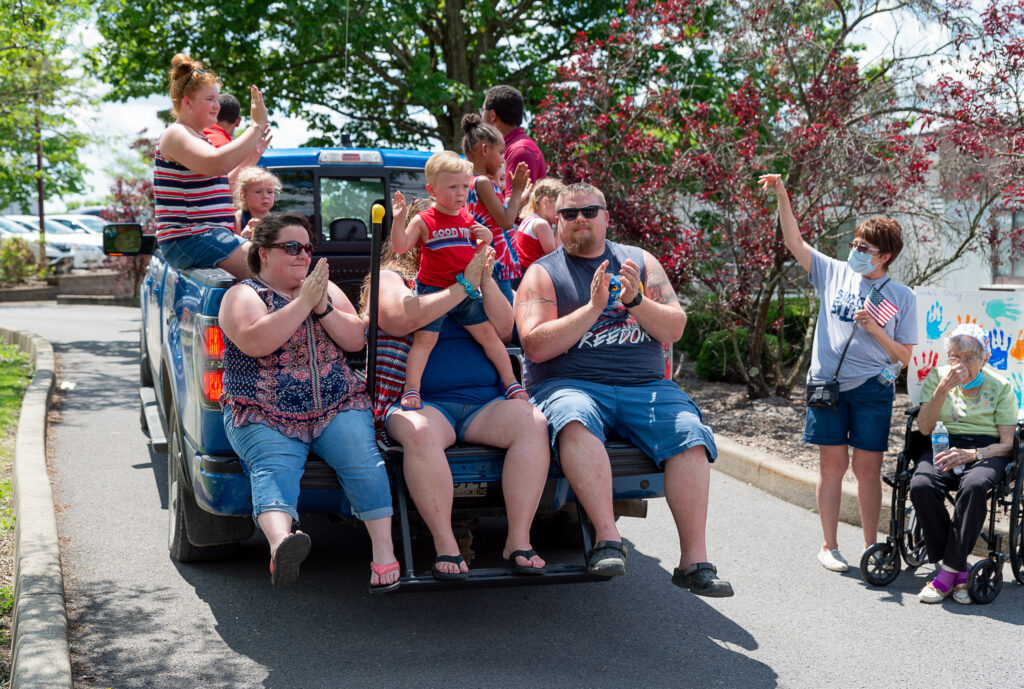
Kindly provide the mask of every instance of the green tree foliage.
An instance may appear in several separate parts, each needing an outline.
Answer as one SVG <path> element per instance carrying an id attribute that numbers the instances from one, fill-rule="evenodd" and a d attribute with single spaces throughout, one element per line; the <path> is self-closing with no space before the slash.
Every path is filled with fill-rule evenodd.
<path id="1" fill-rule="evenodd" d="M 87 16 L 89 4 L 83 0 L 70 0 L 54 3 L 43 0 L 0 0 L 0 109 L 0 206 L 16 203 L 26 206 L 31 198 L 38 195 L 40 177 L 45 197 L 82 191 L 84 166 L 79 160 L 78 151 L 90 142 L 78 121 L 80 109 L 89 102 L 83 91 L 89 82 L 82 77 L 80 65 L 85 53 L 72 45 L 68 38 L 75 26 Z"/>
<path id="2" fill-rule="evenodd" d="M 261 86 L 272 110 L 299 116 L 324 133 L 325 143 L 338 143 L 340 126 L 362 144 L 423 145 L 439 138 L 446 148 L 455 148 L 461 138 L 459 123 L 463 114 L 480 109 L 487 87 L 504 83 L 519 87 L 529 104 L 539 103 L 556 65 L 569 55 L 573 38 L 579 30 L 598 36 L 607 31 L 606 21 L 617 14 L 623 2 L 592 0 L 547 1 L 533 0 L 328 0 L 281 3 L 265 0 L 199 5 L 183 0 L 111 0 L 98 8 L 98 26 L 104 38 L 104 79 L 114 87 L 109 98 L 118 99 L 166 92 L 171 57 L 183 51 L 210 66 L 224 81 L 225 90 L 242 98 L 251 83 Z"/>

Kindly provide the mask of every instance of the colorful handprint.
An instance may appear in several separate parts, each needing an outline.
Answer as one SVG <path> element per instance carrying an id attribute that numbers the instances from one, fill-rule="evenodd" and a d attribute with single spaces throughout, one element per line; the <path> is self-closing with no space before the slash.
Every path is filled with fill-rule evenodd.
<path id="1" fill-rule="evenodd" d="M 1010 381 L 1011 383 L 1018 402 L 1018 408 L 1024 406 L 1024 376 L 1022 376 L 1020 372 L 1015 372 L 1010 377 Z"/>
<path id="2" fill-rule="evenodd" d="M 1012 340 L 1013 339 L 1001 330 L 992 330 L 989 334 L 989 343 L 991 351 L 991 356 L 989 360 L 989 365 L 999 370 L 1007 370 L 1007 356 Z"/>
<path id="3" fill-rule="evenodd" d="M 1005 319 L 1016 320 L 1020 317 L 1021 313 L 1020 309 L 1015 306 L 1014 298 L 1004 300 L 999 299 L 988 302 L 986 306 L 986 313 L 994 322 L 996 328 L 1000 327 L 999 319 L 1003 318 Z"/>
<path id="4" fill-rule="evenodd" d="M 1008 354 L 1019 361 L 1024 361 L 1024 329 L 1019 330 L 1015 343 Z"/>
<path id="5" fill-rule="evenodd" d="M 939 340 L 945 332 L 951 326 L 949 322 L 942 324 L 942 307 L 937 300 L 926 313 L 926 328 L 927 338 L 931 340 Z"/>
<path id="6" fill-rule="evenodd" d="M 978 324 L 977 318 L 973 317 L 968 314 L 961 316 L 957 316 L 957 324 Z"/>
<path id="7" fill-rule="evenodd" d="M 912 365 L 917 371 L 918 382 L 923 382 L 927 375 L 938 363 L 938 353 L 933 350 L 920 352 L 922 353 L 913 357 Z"/>

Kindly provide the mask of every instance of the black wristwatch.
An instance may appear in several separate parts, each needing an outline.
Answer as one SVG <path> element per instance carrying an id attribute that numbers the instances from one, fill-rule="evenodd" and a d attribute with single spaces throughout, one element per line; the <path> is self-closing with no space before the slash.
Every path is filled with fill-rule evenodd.
<path id="1" fill-rule="evenodd" d="M 333 306 L 329 301 L 327 306 L 322 313 L 317 313 L 312 310 L 311 314 L 314 320 L 319 321 L 334 310 Z"/>
<path id="2" fill-rule="evenodd" d="M 631 308 L 636 306 L 640 304 L 643 299 L 642 291 L 638 290 L 633 300 L 627 303 L 623 303 L 624 308 Z"/>

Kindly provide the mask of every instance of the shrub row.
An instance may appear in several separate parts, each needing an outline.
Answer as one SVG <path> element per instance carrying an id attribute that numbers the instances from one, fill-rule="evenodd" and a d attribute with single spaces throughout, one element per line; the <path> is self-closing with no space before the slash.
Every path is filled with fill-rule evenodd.
<path id="1" fill-rule="evenodd" d="M 24 282 L 30 277 L 37 275 L 39 271 L 39 267 L 36 262 L 28 242 L 23 239 L 15 237 L 0 240 L 0 285 L 14 285 Z"/>
<path id="2" fill-rule="evenodd" d="M 742 363 L 737 357 L 732 342 L 734 336 L 740 354 L 748 350 L 749 332 L 746 327 L 724 327 L 710 310 L 708 301 L 698 301 L 687 310 L 688 318 L 684 335 L 677 344 L 677 348 L 695 361 L 696 374 L 704 380 L 742 382 L 740 371 Z M 790 366 L 796 362 L 805 333 L 811 309 L 816 309 L 816 304 L 795 300 L 786 302 L 783 319 L 783 363 Z M 768 352 L 774 352 L 778 346 L 777 328 L 772 332 L 766 333 L 764 345 L 766 352 L 760 365 L 765 366 L 770 360 Z M 778 318 L 777 301 L 769 306 L 768 323 L 773 324 Z"/>

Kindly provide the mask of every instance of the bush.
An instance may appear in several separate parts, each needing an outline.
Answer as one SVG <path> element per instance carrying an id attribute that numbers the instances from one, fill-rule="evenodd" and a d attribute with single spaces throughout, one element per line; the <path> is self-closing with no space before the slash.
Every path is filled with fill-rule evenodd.
<path id="1" fill-rule="evenodd" d="M 808 318 L 817 312 L 817 304 L 815 300 L 787 299 L 784 308 L 783 323 L 785 340 L 788 345 L 798 348 L 802 342 L 808 325 Z M 778 318 L 778 301 L 773 301 L 769 306 L 767 322 L 772 325 Z M 777 328 L 771 328 L 777 333 Z"/>
<path id="2" fill-rule="evenodd" d="M 676 349 L 686 353 L 690 358 L 695 360 L 699 355 L 702 345 L 708 334 L 719 328 L 717 320 L 711 312 L 696 310 L 688 310 L 686 326 L 682 337 L 676 344 Z"/>
<path id="3" fill-rule="evenodd" d="M 736 337 L 739 353 L 745 353 L 748 347 L 749 333 L 747 328 L 739 327 L 732 329 L 714 330 L 703 341 L 696 360 L 695 369 L 698 376 L 703 379 L 713 381 L 744 382 L 740 372 L 741 362 L 737 359 L 731 338 Z M 777 345 L 777 339 L 774 335 L 765 334 L 765 347 L 774 349 Z"/>
<path id="4" fill-rule="evenodd" d="M 30 277 L 38 274 L 38 267 L 28 241 L 16 237 L 0 240 L 0 285 L 14 285 L 24 282 Z"/>

